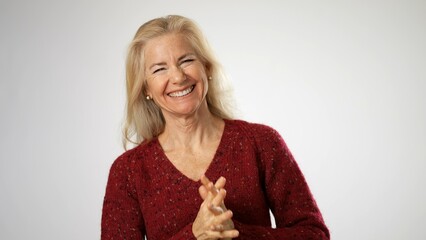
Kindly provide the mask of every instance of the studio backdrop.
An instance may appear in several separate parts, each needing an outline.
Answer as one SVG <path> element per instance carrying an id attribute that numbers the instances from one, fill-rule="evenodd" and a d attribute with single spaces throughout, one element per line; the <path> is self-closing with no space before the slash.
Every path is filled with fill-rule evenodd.
<path id="1" fill-rule="evenodd" d="M 113 161 L 124 151 L 121 145 L 121 127 L 125 104 L 125 74 L 124 69 L 126 49 L 138 27 L 147 20 L 169 14 L 180 14 L 195 20 L 203 30 L 229 78 L 234 90 L 239 119 L 271 125 L 281 133 L 304 173 L 334 239 L 348 240 L 363 239 L 413 240 L 426 239 L 424 224 L 426 216 L 426 149 L 426 2 L 410 0 L 332 1 L 199 1 L 191 0 L 169 1 L 147 1 L 19 0 L 0 1 L 0 239 L 10 240 L 29 239 L 51 240 L 99 239 L 102 204 L 109 169 Z"/>

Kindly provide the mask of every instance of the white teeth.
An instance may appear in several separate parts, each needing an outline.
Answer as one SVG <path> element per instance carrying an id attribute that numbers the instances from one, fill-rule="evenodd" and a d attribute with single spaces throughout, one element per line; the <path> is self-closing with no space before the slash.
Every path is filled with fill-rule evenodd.
<path id="1" fill-rule="evenodd" d="M 186 95 L 192 92 L 194 88 L 194 85 L 190 86 L 189 88 L 182 91 L 177 92 L 169 93 L 169 96 L 174 97 L 181 97 Z"/>

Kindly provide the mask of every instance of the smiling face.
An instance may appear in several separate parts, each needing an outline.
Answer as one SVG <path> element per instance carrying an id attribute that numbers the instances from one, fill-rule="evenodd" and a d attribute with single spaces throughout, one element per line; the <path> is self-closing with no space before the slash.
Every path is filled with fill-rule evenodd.
<path id="1" fill-rule="evenodd" d="M 198 57 L 190 43 L 183 35 L 171 33 L 154 38 L 148 41 L 144 49 L 145 65 L 145 69 L 147 81 L 147 87 L 146 94 L 153 98 L 153 100 L 160 108 L 165 118 L 172 117 L 184 117 L 193 115 L 197 113 L 200 107 L 207 108 L 207 104 L 205 98 L 208 88 L 207 77 L 205 67 Z"/>

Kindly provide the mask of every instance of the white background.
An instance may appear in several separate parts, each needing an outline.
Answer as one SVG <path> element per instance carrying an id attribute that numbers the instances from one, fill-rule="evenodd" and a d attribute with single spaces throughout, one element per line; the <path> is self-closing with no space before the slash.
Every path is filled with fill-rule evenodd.
<path id="1" fill-rule="evenodd" d="M 0 7 L 0 223 L 0 239 L 99 239 L 102 202 L 109 168 L 114 159 L 122 152 L 120 136 L 121 121 L 124 110 L 124 61 L 127 46 L 139 26 L 148 19 L 169 14 L 180 14 L 194 19 L 204 31 L 233 84 L 240 118 L 270 125 L 281 133 L 295 156 L 307 179 L 334 239 L 425 239 L 426 199 L 425 187 L 426 149 L 426 1 L 375 1 L 224 1 L 107 1 L 1 0 Z"/>

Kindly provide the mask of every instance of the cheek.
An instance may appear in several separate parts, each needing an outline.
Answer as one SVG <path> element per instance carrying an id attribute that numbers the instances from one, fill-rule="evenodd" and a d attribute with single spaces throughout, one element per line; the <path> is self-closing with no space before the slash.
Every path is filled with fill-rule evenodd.
<path id="1" fill-rule="evenodd" d="M 206 84 L 208 83 L 207 81 L 207 77 L 208 79 L 206 72 L 203 70 L 198 70 L 197 74 L 197 78 L 199 82 L 203 82 L 201 83 Z"/>
<path id="2" fill-rule="evenodd" d="M 159 80 L 157 79 L 152 79 L 148 81 L 147 84 L 146 88 L 148 93 L 159 93 L 163 92 L 166 85 L 166 82 L 157 81 Z"/>
<path id="3" fill-rule="evenodd" d="M 188 70 L 187 74 L 191 76 L 196 78 L 197 80 L 202 81 L 207 78 L 206 71 L 204 65 L 203 65 L 199 62 L 197 62 L 189 67 Z"/>

